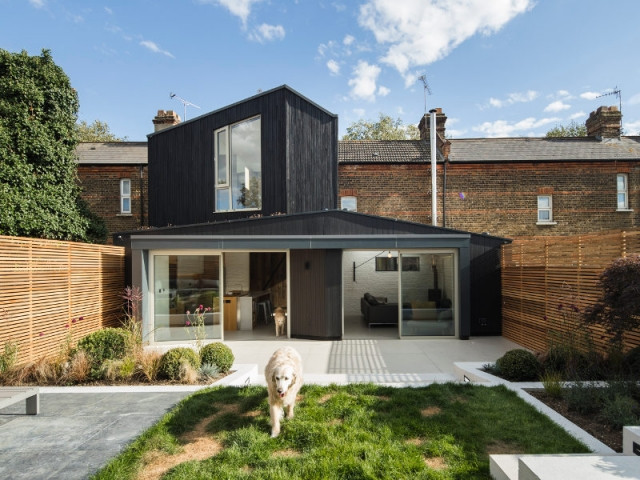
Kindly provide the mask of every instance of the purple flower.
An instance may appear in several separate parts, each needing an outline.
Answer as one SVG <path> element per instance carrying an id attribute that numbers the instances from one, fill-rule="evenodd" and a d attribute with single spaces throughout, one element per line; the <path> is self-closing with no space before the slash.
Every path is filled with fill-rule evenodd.
<path id="1" fill-rule="evenodd" d="M 560 303 L 557 308 L 559 309 L 557 310 L 561 310 L 563 309 L 563 305 L 564 304 Z"/>
<path id="2" fill-rule="evenodd" d="M 74 319 L 76 318 L 72 319 L 72 323 L 75 324 L 76 323 L 76 319 Z"/>
<path id="3" fill-rule="evenodd" d="M 188 319 L 186 322 L 187 327 L 188 326 L 192 325 L 191 324 L 191 323 Z"/>
<path id="4" fill-rule="evenodd" d="M 78 319 L 78 321 L 80 321 L 84 320 L 84 317 L 82 316 L 81 315 Z"/>
<path id="5" fill-rule="evenodd" d="M 190 313 L 189 309 L 188 311 L 187 309 L 186 314 L 189 315 Z"/>
<path id="6" fill-rule="evenodd" d="M 45 333 L 41 332 L 39 334 L 40 337 L 44 336 L 44 334 Z"/>
<path id="7" fill-rule="evenodd" d="M 199 305 L 199 310 L 203 310 L 203 305 L 201 305 L 203 304 Z"/>

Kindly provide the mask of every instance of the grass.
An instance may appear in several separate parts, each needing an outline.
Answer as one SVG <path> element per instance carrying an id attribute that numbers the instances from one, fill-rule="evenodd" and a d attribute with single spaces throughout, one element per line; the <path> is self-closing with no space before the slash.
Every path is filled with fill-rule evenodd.
<path id="1" fill-rule="evenodd" d="M 309 385 L 303 387 L 294 418 L 285 420 L 279 438 L 271 439 L 265 387 L 209 388 L 185 399 L 160 421 L 136 440 L 119 456 L 94 476 L 94 480 L 148 478 L 149 463 L 158 458 L 166 460 L 181 454 L 181 463 L 166 462 L 163 479 L 416 479 L 489 479 L 489 453 L 587 453 L 586 447 L 506 388 L 447 383 L 418 388 L 395 388 L 364 384 L 325 387 Z M 187 440 L 186 434 L 200 428 L 202 437 L 218 445 L 213 454 L 197 455 L 194 434 Z"/>

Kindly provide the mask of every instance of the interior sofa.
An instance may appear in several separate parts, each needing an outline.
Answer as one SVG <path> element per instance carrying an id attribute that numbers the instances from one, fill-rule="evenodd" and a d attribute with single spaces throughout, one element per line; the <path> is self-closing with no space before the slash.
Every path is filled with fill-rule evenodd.
<path id="1" fill-rule="evenodd" d="M 368 326 L 377 325 L 398 325 L 398 303 L 387 303 L 387 298 L 376 297 L 366 292 L 361 299 L 361 312 Z"/>

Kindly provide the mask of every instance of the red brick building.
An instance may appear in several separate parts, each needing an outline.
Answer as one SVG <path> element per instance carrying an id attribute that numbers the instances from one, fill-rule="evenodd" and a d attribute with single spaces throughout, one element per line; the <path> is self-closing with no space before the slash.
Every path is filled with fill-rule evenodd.
<path id="1" fill-rule="evenodd" d="M 621 136 L 621 115 L 616 107 L 601 107 L 587 119 L 588 137 L 566 138 L 511 138 L 445 139 L 446 116 L 439 110 L 436 116 L 437 148 L 436 188 L 437 225 L 457 229 L 508 237 L 535 235 L 565 235 L 616 229 L 626 229 L 640 226 L 640 137 Z M 422 139 L 414 141 L 341 141 L 339 145 L 339 194 L 342 207 L 367 213 L 432 224 L 431 159 L 429 145 L 429 117 L 425 116 L 419 125 Z"/>
<path id="2" fill-rule="evenodd" d="M 112 232 L 135 230 L 148 225 L 148 214 L 147 197 L 148 183 L 147 160 L 147 142 L 114 142 L 112 143 L 80 143 L 77 148 L 78 181 L 82 190 L 81 195 L 93 212 L 105 220 L 109 233 L 108 242 L 111 243 Z"/>

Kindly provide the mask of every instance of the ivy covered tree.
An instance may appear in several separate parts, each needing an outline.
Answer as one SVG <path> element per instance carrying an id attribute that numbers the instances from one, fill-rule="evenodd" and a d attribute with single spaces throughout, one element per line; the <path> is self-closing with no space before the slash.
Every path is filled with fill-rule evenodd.
<path id="1" fill-rule="evenodd" d="M 384 114 L 380 113 L 378 121 L 360 120 L 351 124 L 346 130 L 346 134 L 341 138 L 344 140 L 404 140 L 419 139 L 419 131 L 417 126 L 413 124 L 404 125 L 400 118 L 396 119 Z"/>
<path id="2" fill-rule="evenodd" d="M 89 220 L 80 212 L 78 205 L 79 191 L 76 181 L 75 147 L 77 143 L 75 129 L 79 104 L 77 94 L 63 70 L 55 64 L 49 51 L 44 49 L 40 56 L 29 56 L 27 52 L 13 53 L 0 49 L 0 234 L 9 235 L 68 240 L 85 240 Z"/>

